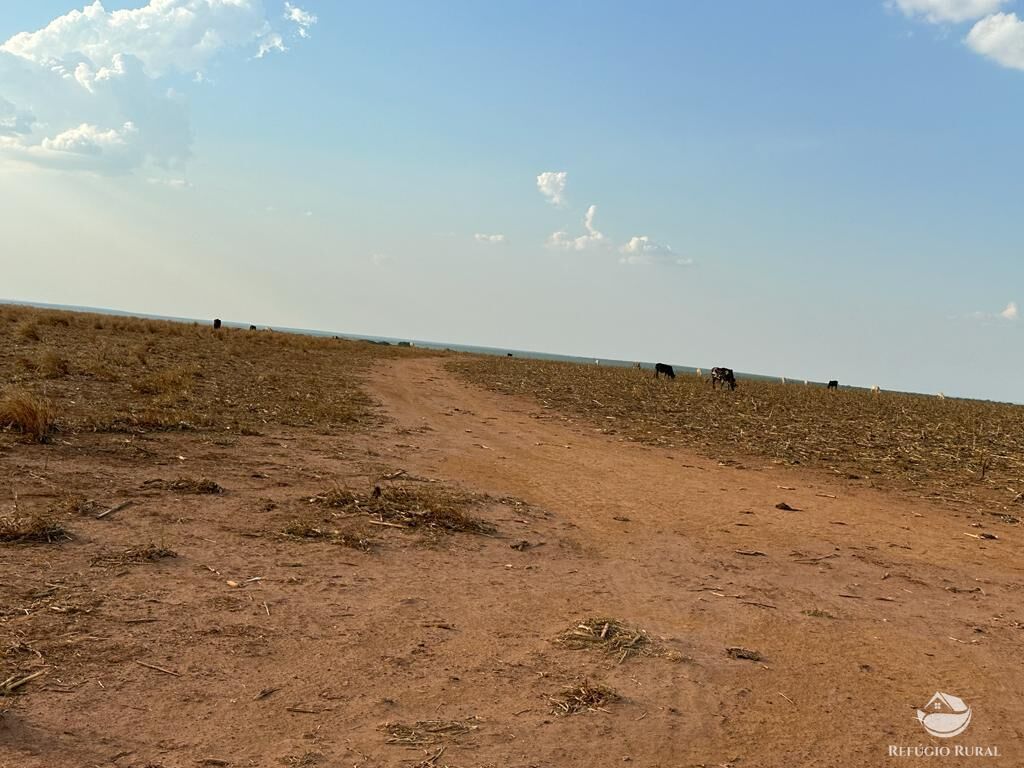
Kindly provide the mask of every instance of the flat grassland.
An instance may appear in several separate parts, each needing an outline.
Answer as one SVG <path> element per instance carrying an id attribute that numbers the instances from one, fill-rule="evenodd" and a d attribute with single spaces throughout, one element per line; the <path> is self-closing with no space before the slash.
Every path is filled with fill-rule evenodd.
<path id="1" fill-rule="evenodd" d="M 884 487 L 912 491 L 929 497 L 1007 513 L 1024 510 L 1024 406 L 893 392 L 874 393 L 860 388 L 830 391 L 819 385 L 741 379 L 736 391 L 712 390 L 709 377 L 684 374 L 673 380 L 655 377 L 651 371 L 607 366 L 587 366 L 548 361 L 501 358 L 478 358 L 450 361 L 447 366 L 469 381 L 502 393 L 530 397 L 553 410 L 589 420 L 605 433 L 660 446 L 693 450 L 714 458 L 763 457 L 783 463 L 824 469 L 840 475 L 873 480 Z"/>
<path id="2" fill-rule="evenodd" d="M 885 763 L 890 745 L 932 743 L 913 715 L 939 689 L 974 706 L 969 743 L 996 746 L 1009 765 L 1024 759 L 1021 711 L 1024 569 L 1019 553 L 1022 409 L 1010 406 L 743 381 L 736 392 L 714 391 L 693 376 L 657 382 L 649 372 L 475 357 L 326 338 L 0 306 L 0 768 L 139 768 L 404 765 L 419 768 L 563 766 L 804 766 Z"/>

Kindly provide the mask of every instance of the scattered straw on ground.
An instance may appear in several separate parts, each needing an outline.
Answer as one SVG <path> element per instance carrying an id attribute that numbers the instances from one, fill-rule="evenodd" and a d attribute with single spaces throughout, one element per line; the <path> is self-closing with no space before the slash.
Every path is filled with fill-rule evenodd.
<path id="1" fill-rule="evenodd" d="M 471 718 L 467 720 L 436 720 L 418 721 L 412 724 L 394 723 L 386 723 L 381 727 L 388 735 L 385 743 L 400 745 L 417 745 L 437 743 L 443 740 L 464 735 L 480 728 L 478 718 Z"/>
<path id="2" fill-rule="evenodd" d="M 124 565 L 136 563 L 154 562 L 165 559 L 179 557 L 177 552 L 164 546 L 152 544 L 144 546 L 133 547 L 118 553 L 100 555 L 92 559 L 91 564 L 95 566 Z"/>
<path id="3" fill-rule="evenodd" d="M 618 701 L 620 697 L 614 690 L 606 686 L 585 681 L 564 688 L 559 695 L 549 698 L 554 714 L 565 716 L 591 711 L 602 711 L 606 712 L 605 705 Z"/>
<path id="4" fill-rule="evenodd" d="M 364 551 L 370 551 L 374 545 L 370 539 L 361 533 L 345 532 L 307 521 L 294 520 L 284 528 L 283 533 L 290 538 L 304 540 L 317 540 L 326 542 Z"/>
<path id="5" fill-rule="evenodd" d="M 587 619 L 582 621 L 556 638 L 555 642 L 564 647 L 575 650 L 596 649 L 617 657 L 620 663 L 631 656 L 648 655 L 660 655 L 664 652 L 642 629 L 631 627 L 613 618 L 602 617 Z"/>
<path id="6" fill-rule="evenodd" d="M 489 523 L 468 514 L 467 510 L 484 504 L 489 498 L 433 485 L 425 486 L 400 485 L 383 488 L 376 486 L 369 494 L 359 495 L 348 489 L 336 488 L 314 497 L 309 501 L 329 506 L 342 514 L 360 514 L 369 516 L 372 520 L 393 526 L 412 529 L 426 529 L 439 532 L 465 532 L 489 535 L 495 532 L 495 527 Z"/>
<path id="7" fill-rule="evenodd" d="M 215 495 L 223 493 L 225 489 L 216 482 L 208 478 L 197 478 L 183 477 L 172 481 L 156 480 L 147 481 L 144 485 L 151 488 L 157 488 L 183 494 L 204 494 Z"/>
<path id="8" fill-rule="evenodd" d="M 0 516 L 0 542 L 45 542 L 50 543 L 58 541 L 66 537 L 66 531 L 60 524 L 50 518 L 39 515 L 30 515 Z"/>

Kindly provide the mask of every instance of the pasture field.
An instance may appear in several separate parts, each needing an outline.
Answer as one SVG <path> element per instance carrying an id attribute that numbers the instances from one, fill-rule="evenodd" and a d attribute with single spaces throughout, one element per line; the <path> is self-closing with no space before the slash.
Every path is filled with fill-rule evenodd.
<path id="1" fill-rule="evenodd" d="M 822 386 L 742 378 L 736 391 L 712 390 L 709 377 L 681 374 L 674 380 L 656 379 L 650 371 L 606 366 L 590 366 L 515 358 L 477 358 L 452 361 L 447 366 L 469 381 L 502 393 L 531 397 L 548 409 L 588 420 L 606 434 L 660 446 L 696 451 L 717 459 L 765 458 L 785 464 L 819 468 L 854 480 L 861 479 L 886 487 L 1008 514 L 1024 513 L 1024 406 L 884 391 L 876 395 L 866 389 L 844 388 L 830 392 Z"/>
<path id="2" fill-rule="evenodd" d="M 646 767 L 883 765 L 891 748 L 929 741 L 912 713 L 940 689 L 974 706 L 969 743 L 996 748 L 1007 766 L 1024 760 L 1021 713 L 1024 569 L 1019 553 L 1020 408 L 743 381 L 736 392 L 713 391 L 694 377 L 655 381 L 649 372 L 443 353 L 342 340 L 0 306 L 0 768 L 145 768 L 246 767 L 556 768 L 627 764 Z"/>

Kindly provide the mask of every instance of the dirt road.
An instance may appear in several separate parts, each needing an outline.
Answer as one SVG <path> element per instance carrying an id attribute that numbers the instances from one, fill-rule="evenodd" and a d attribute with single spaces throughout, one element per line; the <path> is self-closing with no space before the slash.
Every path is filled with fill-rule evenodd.
<path id="1" fill-rule="evenodd" d="M 5 547 L 0 553 L 0 637 L 7 660 L 46 674 L 26 685 L 0 723 L 0 768 L 262 766 L 590 767 L 615 765 L 676 766 L 1021 765 L 1024 674 L 1020 662 L 1024 625 L 1019 528 L 995 520 L 978 529 L 975 517 L 862 488 L 860 482 L 751 462 L 736 466 L 616 440 L 536 405 L 474 389 L 444 370 L 442 359 L 404 359 L 379 366 L 367 384 L 387 418 L 373 433 L 333 436 L 298 430 L 248 435 L 172 433 L 72 435 L 51 446 L 18 446 L 0 457 L 22 509 L 45 505 L 69 489 L 110 505 L 127 498 L 135 504 L 99 520 L 91 514 L 65 520 L 71 539 L 61 544 Z M 377 545 L 369 552 L 281 535 L 290 521 L 317 515 L 324 526 L 339 524 L 331 510 L 308 501 L 330 487 L 371 488 L 401 470 L 409 481 L 434 480 L 508 499 L 483 510 L 499 534 L 431 538 L 383 524 L 365 526 Z M 582 620 L 603 615 L 643 628 L 668 654 L 628 658 L 563 648 L 552 640 Z M 943 743 L 927 734 L 914 715 L 938 690 L 958 696 L 974 709 L 964 735 Z M 579 715 L 557 716 L 550 699 L 584 679 L 611 687 L 622 699 Z M 943 744 L 999 749 L 1000 758 L 890 758 L 890 749 Z M 163 491 L 151 481 L 184 475 L 216 479 L 226 492 L 208 497 Z M 124 558 L 125 550 L 149 542 L 171 547 L 178 557 L 141 562 Z M 404 744 L 394 724 L 462 723 Z M 760 661 L 729 656 L 732 646 L 757 652 Z"/>
<path id="2" fill-rule="evenodd" d="M 514 495 L 544 508 L 567 527 L 577 555 L 567 558 L 549 548 L 535 557 L 533 570 L 505 592 L 507 614 L 498 626 L 519 625 L 518 637 L 542 639 L 577 618 L 596 613 L 620 617 L 679 643 L 693 663 L 673 666 L 649 659 L 626 669 L 595 667 L 592 674 L 612 676 L 629 702 L 609 714 L 594 714 L 587 725 L 557 723 L 530 734 L 538 764 L 606 764 L 629 757 L 640 765 L 741 764 L 790 766 L 888 763 L 888 745 L 940 745 L 919 725 L 914 711 L 939 690 L 958 695 L 974 708 L 972 725 L 956 743 L 999 746 L 1002 764 L 1017 765 L 1021 757 L 1024 674 L 1018 661 L 1024 640 L 1021 605 L 1024 566 L 1017 528 L 974 528 L 954 510 L 923 505 L 862 488 L 855 482 L 752 462 L 745 466 L 724 466 L 685 454 L 618 442 L 538 407 L 467 387 L 445 373 L 436 360 L 404 361 L 375 379 L 373 390 L 399 425 L 413 431 L 399 454 L 409 468 L 486 491 Z M 763 663 L 731 659 L 724 650 L 735 645 L 759 651 Z M 999 540 L 975 538 L 992 529 Z M 601 738 L 578 732 L 599 727 Z"/>

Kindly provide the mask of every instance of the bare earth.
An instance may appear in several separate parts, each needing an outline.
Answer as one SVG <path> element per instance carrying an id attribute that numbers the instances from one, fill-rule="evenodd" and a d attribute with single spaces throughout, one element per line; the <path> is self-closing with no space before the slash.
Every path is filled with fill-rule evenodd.
<path id="1" fill-rule="evenodd" d="M 68 523 L 72 542 L 0 549 L 4 641 L 46 658 L 47 675 L 28 683 L 0 724 L 0 764 L 3 768 L 245 766 L 653 766 L 1024 765 L 1023 565 L 1017 526 L 994 527 L 998 540 L 985 540 L 958 509 L 929 505 L 828 476 L 758 462 L 725 466 L 690 454 L 617 441 L 536 405 L 472 388 L 444 370 L 442 358 L 392 360 L 375 370 L 368 387 L 388 418 L 381 430 L 342 438 L 281 433 L 200 442 L 193 436 L 162 432 L 137 440 L 109 434 L 75 437 L 67 447 L 27 446 L 0 458 L 0 467 L 21 490 L 23 504 L 85 485 L 91 497 L 136 503 L 101 520 L 89 515 Z M 385 526 L 367 526 L 379 546 L 369 553 L 319 541 L 297 541 L 276 535 L 290 519 L 309 510 L 308 498 L 338 483 L 367 488 L 394 470 L 506 499 L 485 509 L 499 534 L 430 538 Z M 936 690 L 957 695 L 974 708 L 970 729 L 951 743 L 999 748 L 1000 758 L 893 758 L 889 746 L 937 745 L 914 717 Z M 552 640 L 592 616 L 609 616 L 643 628 L 675 655 L 626 658 L 563 648 Z M 570 717 L 553 714 L 550 698 L 582 679 L 613 687 L 622 699 Z M 430 744 L 390 744 L 386 723 L 465 722 L 469 732 L 435 734 Z M 217 496 L 153 493 L 143 482 L 185 474 L 214 478 L 227 492 Z M 155 563 L 112 564 L 97 557 L 156 539 L 179 554 Z M 728 646 L 756 650 L 761 661 L 731 658 Z"/>

